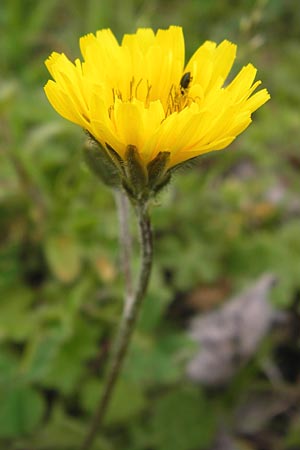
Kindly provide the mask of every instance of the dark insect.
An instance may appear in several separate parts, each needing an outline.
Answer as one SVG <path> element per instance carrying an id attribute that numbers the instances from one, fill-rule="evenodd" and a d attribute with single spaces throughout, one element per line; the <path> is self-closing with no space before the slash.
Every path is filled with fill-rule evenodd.
<path id="1" fill-rule="evenodd" d="M 192 79 L 191 74 L 191 72 L 186 72 L 182 77 L 180 81 L 180 89 L 182 94 L 184 94 L 186 90 L 187 90 Z"/>

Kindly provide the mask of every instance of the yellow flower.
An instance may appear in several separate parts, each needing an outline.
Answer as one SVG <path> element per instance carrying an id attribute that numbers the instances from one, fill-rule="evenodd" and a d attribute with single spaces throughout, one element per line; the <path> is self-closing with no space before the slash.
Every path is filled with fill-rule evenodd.
<path id="1" fill-rule="evenodd" d="M 122 161 L 127 161 L 129 148 L 140 166 L 147 172 L 147 168 L 163 154 L 165 171 L 187 160 L 207 152 L 226 148 L 251 122 L 251 114 L 270 98 L 266 88 L 254 93 L 261 81 L 255 81 L 256 69 L 250 64 L 244 67 L 232 81 L 225 83 L 235 58 L 237 46 L 225 40 L 219 45 L 208 40 L 196 51 L 185 67 L 184 40 L 181 27 L 173 26 L 166 30 L 158 30 L 156 34 L 150 29 L 138 29 L 135 34 L 125 35 L 120 46 L 110 29 L 99 30 L 95 35 L 89 34 L 79 39 L 83 62 L 78 59 L 73 63 L 63 54 L 54 53 L 46 60 L 46 65 L 54 80 L 49 80 L 44 89 L 50 102 L 59 114 L 84 128 L 105 150 L 112 151 Z"/>

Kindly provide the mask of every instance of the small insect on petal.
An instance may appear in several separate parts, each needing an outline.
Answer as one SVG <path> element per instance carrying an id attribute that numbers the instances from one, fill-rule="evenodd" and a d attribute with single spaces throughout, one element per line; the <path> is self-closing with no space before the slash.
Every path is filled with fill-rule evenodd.
<path id="1" fill-rule="evenodd" d="M 183 95 L 188 88 L 192 79 L 191 72 L 186 72 L 182 77 L 180 81 L 180 88 L 182 95 Z"/>

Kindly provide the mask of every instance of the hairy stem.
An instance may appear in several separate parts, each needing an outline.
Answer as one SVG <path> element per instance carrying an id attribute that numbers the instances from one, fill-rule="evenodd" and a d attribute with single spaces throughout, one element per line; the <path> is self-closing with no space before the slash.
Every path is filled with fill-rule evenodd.
<path id="1" fill-rule="evenodd" d="M 87 435 L 81 448 L 83 450 L 89 450 L 94 441 L 97 434 L 101 429 L 115 386 L 120 374 L 126 354 L 135 326 L 140 308 L 142 302 L 146 292 L 151 272 L 153 248 L 152 245 L 152 236 L 150 219 L 148 214 L 147 205 L 143 204 L 137 204 L 136 211 L 138 220 L 141 243 L 141 266 L 136 288 L 132 294 L 126 300 L 121 321 L 114 343 L 108 369 L 104 387 L 98 406 L 95 412 Z"/>
<path id="2" fill-rule="evenodd" d="M 122 190 L 119 189 L 115 191 L 115 198 L 117 207 L 119 223 L 119 228 L 121 251 L 121 263 L 123 271 L 125 286 L 125 302 L 132 298 L 133 292 L 133 286 L 131 265 L 132 249 L 132 239 L 130 233 L 129 225 L 130 221 L 129 208 L 129 202 L 127 197 Z"/>

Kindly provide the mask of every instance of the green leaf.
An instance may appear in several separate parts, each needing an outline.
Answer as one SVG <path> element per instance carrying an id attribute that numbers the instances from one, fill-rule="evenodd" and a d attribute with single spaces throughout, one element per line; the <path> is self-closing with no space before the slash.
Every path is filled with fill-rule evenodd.
<path id="1" fill-rule="evenodd" d="M 30 309 L 30 304 L 33 298 L 33 292 L 21 285 L 10 289 L 5 292 L 5 296 L 0 297 L 0 307 L 1 311 L 0 318 L 0 337 L 7 339 L 11 338 L 17 341 L 20 341 L 26 338 L 30 335 L 35 324 L 35 321 L 33 320 L 34 314 Z"/>
<path id="2" fill-rule="evenodd" d="M 144 332 L 149 333 L 159 326 L 160 321 L 163 319 L 163 315 L 168 305 L 172 299 L 171 295 L 170 290 L 164 283 L 160 272 L 158 271 L 156 266 L 154 266 L 151 276 L 151 282 L 145 299 L 143 303 L 138 325 L 138 328 Z"/>
<path id="3" fill-rule="evenodd" d="M 119 381 L 113 394 L 112 400 L 109 406 L 105 421 L 107 425 L 110 425 L 118 423 L 126 422 L 141 412 L 144 408 L 146 404 L 144 393 L 139 385 L 121 378 Z M 82 400 L 84 407 L 92 413 L 95 409 L 101 395 L 102 395 L 103 383 L 97 380 L 89 380 L 83 391 Z"/>
<path id="4" fill-rule="evenodd" d="M 184 334 L 167 332 L 161 336 L 157 336 L 157 340 L 138 334 L 136 334 L 131 346 L 125 370 L 128 377 L 134 382 L 143 383 L 150 386 L 156 383 L 161 383 L 161 384 L 178 382 L 182 375 L 183 365 L 183 360 L 182 356 L 186 351 L 190 351 L 191 345 L 190 341 Z"/>
<path id="5" fill-rule="evenodd" d="M 3 385 L 11 380 L 15 372 L 17 366 L 17 362 L 16 358 L 9 353 L 1 349 L 0 356 L 0 386 Z"/>
<path id="6" fill-rule="evenodd" d="M 11 380 L 11 383 L 0 383 L 0 436 L 6 438 L 19 436 L 23 434 L 32 432 L 37 426 L 41 420 L 44 412 L 44 402 L 39 393 L 32 388 L 22 384 L 22 383 L 17 380 Z"/>
<path id="7" fill-rule="evenodd" d="M 157 448 L 165 450 L 188 450 L 195 449 L 199 450 L 207 448 L 211 443 L 214 434 L 215 426 L 213 415 L 206 400 L 197 388 L 185 388 L 168 394 L 159 398 L 155 406 L 155 412 L 152 421 L 152 427 L 155 439 L 157 444 Z"/>
<path id="8" fill-rule="evenodd" d="M 60 348 L 54 356 L 50 366 L 43 379 L 43 383 L 48 387 L 57 389 L 65 394 L 69 394 L 71 393 L 86 369 L 86 364 L 88 360 L 95 356 L 97 349 L 97 339 L 99 335 L 97 328 L 91 328 L 89 324 L 85 324 L 79 317 L 77 323 L 75 323 L 72 335 L 61 343 Z"/>
<path id="9" fill-rule="evenodd" d="M 31 382 L 44 381 L 45 376 L 50 372 L 55 361 L 58 353 L 63 343 L 59 332 L 49 332 L 47 333 L 41 333 L 31 339 L 27 348 L 24 360 L 22 366 L 23 371 Z"/>
<path id="10" fill-rule="evenodd" d="M 19 448 L 38 449 L 69 450 L 76 450 L 85 437 L 87 432 L 87 425 L 81 421 L 67 416 L 60 405 L 57 405 L 54 409 L 46 426 L 38 429 L 29 439 L 22 441 L 23 446 Z M 108 440 L 107 440 L 102 436 L 97 436 L 90 450 L 115 450 Z"/>
<path id="11" fill-rule="evenodd" d="M 77 243 L 71 236 L 65 235 L 58 235 L 54 236 L 50 236 L 46 242 L 45 247 L 45 252 L 48 263 L 55 276 L 61 281 L 65 283 L 71 283 L 78 276 L 81 268 L 81 257 Z"/>

